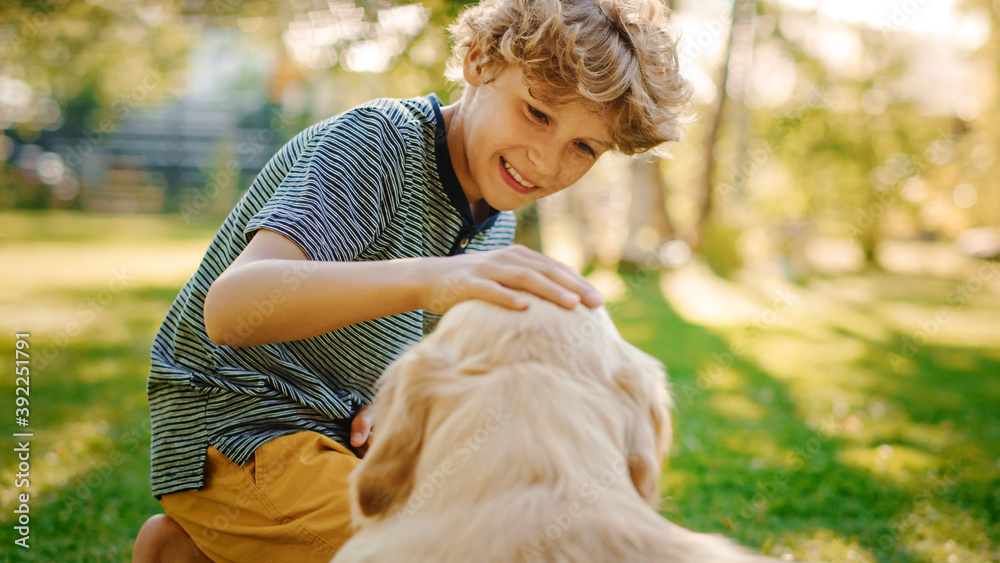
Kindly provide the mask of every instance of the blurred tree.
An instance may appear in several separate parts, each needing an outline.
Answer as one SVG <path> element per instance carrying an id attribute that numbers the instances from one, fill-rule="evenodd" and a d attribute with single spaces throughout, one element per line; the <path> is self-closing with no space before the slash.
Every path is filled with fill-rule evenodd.
<path id="1" fill-rule="evenodd" d="M 359 10 L 357 45 L 364 45 L 373 37 L 396 41 L 389 27 L 401 25 L 384 16 L 395 7 L 420 4 L 378 1 L 333 4 L 323 1 L 241 3 L 231 0 L 154 1 L 137 4 L 127 0 L 15 2 L 0 0 L 0 84 L 5 95 L 0 100 L 0 129 L 8 129 L 18 142 L 2 146 L 37 145 L 53 150 L 44 137 L 57 129 L 60 147 L 71 146 L 76 152 L 61 157 L 78 163 L 107 141 L 138 108 L 162 104 L 164 99 L 194 89 L 207 89 L 200 83 L 184 83 L 189 76 L 205 76 L 188 72 L 191 51 L 217 30 L 233 29 L 249 43 L 277 52 L 277 63 L 265 86 L 250 72 L 241 82 L 221 78 L 229 71 L 220 67 L 218 81 L 208 88 L 219 88 L 225 80 L 233 90 L 227 101 L 247 100 L 246 91 L 265 89 L 272 106 L 258 113 L 281 114 L 280 134 L 286 138 L 308 124 L 366 99 L 381 96 L 411 96 L 436 90 L 446 101 L 448 97 L 442 74 L 449 44 L 442 28 L 454 18 L 462 3 L 444 0 L 425 2 L 430 22 L 402 22 L 415 40 L 404 40 L 402 54 L 392 57 L 384 72 L 349 72 L 343 57 L 328 64 L 305 64 L 294 58 L 292 38 L 315 37 L 316 28 L 305 29 L 302 24 L 322 20 L 329 25 L 338 12 L 354 17 L 351 10 Z M 0 198 L 4 205 L 29 200 L 16 195 L 20 189 L 37 205 L 48 205 L 49 188 L 30 172 L 22 175 L 13 164 L 0 159 Z M 24 166 L 34 167 L 30 152 L 16 155 Z M 172 186 L 166 199 L 177 203 L 177 186 Z M 352 39 L 337 46 L 348 48 L 356 44 Z M 177 170 L 167 169 L 164 178 L 176 176 Z"/>
<path id="2" fill-rule="evenodd" d="M 76 130 L 105 131 L 112 128 L 134 108 L 155 102 L 172 87 L 171 77 L 184 60 L 183 56 L 192 38 L 188 28 L 170 15 L 174 5 L 166 2 L 137 4 L 127 0 L 106 0 L 102 2 L 69 2 L 50 0 L 38 2 L 3 2 L 0 32 L 4 38 L 0 46 L 0 65 L 4 77 L 21 95 L 0 100 L 0 121 L 7 127 L 13 126 L 25 140 L 37 138 L 41 131 L 65 125 Z"/>
<path id="3" fill-rule="evenodd" d="M 767 41 L 778 46 L 796 62 L 799 108 L 789 108 L 775 116 L 769 112 L 756 112 L 756 125 L 776 158 L 764 166 L 771 179 L 787 184 L 783 190 L 763 185 L 766 177 L 758 175 L 752 197 L 757 202 L 756 211 L 772 223 L 794 225 L 808 219 L 807 233 L 797 232 L 798 239 L 810 236 L 845 237 L 858 243 L 868 264 L 875 265 L 880 241 L 887 236 L 912 236 L 933 227 L 920 221 L 919 196 L 904 186 L 931 185 L 949 182 L 954 171 L 944 153 L 953 153 L 968 130 L 963 121 L 950 116 L 921 116 L 919 92 L 905 90 L 916 47 L 908 36 L 894 30 L 882 31 L 841 23 L 839 32 L 850 41 L 856 41 L 860 58 L 845 68 L 836 66 L 807 44 L 810 27 L 818 32 L 825 23 L 800 19 L 794 38 L 787 33 L 793 25 L 784 22 L 778 5 L 767 5 L 779 22 Z"/>
<path id="4" fill-rule="evenodd" d="M 892 28 L 880 30 L 793 9 L 775 1 L 760 1 L 755 18 L 735 0 L 733 22 L 757 20 L 744 35 L 753 38 L 738 49 L 739 23 L 733 24 L 726 61 L 720 68 L 717 93 L 703 137 L 703 173 L 694 198 L 697 236 L 703 250 L 723 272 L 739 266 L 739 236 L 748 229 L 763 229 L 772 243 L 793 258 L 793 271 L 806 271 L 804 244 L 817 236 L 854 240 L 869 264 L 876 264 L 880 242 L 887 237 L 951 237 L 970 225 L 997 223 L 997 184 L 986 179 L 996 166 L 997 114 L 978 104 L 995 107 L 997 76 L 991 76 L 992 86 L 975 83 L 952 113 L 950 108 L 927 110 L 928 97 L 921 89 L 929 77 L 920 74 L 920 63 L 933 54 L 943 61 L 954 61 L 963 54 L 948 37 L 921 35 Z M 997 49 L 996 1 L 968 0 L 968 10 L 993 19 L 992 38 L 970 59 L 956 63 L 996 75 L 1000 64 Z M 734 61 L 738 52 L 743 60 L 757 59 L 746 81 L 734 80 Z M 977 198 L 995 205 L 961 208 Z"/>
<path id="5" fill-rule="evenodd" d="M 742 102 L 753 59 L 754 41 L 754 24 L 757 7 L 757 0 L 733 0 L 725 58 L 718 70 L 715 105 L 710 114 L 711 121 L 704 139 L 704 160 L 702 176 L 696 199 L 697 211 L 693 227 L 685 237 L 691 246 L 704 252 L 717 272 L 725 274 L 739 266 L 738 254 L 735 250 L 735 226 L 719 220 L 716 198 L 722 195 L 730 196 L 734 193 L 718 194 L 719 161 L 719 142 L 723 127 L 735 128 L 736 138 L 736 163 L 742 162 L 747 152 L 749 132 L 746 110 Z M 725 183 L 732 190 L 741 190 L 741 181 L 735 184 Z"/>
<path id="6" fill-rule="evenodd" d="M 757 6 L 756 0 L 733 0 L 732 16 L 727 43 L 725 60 L 719 69 L 719 77 L 717 81 L 717 95 L 714 109 L 711 114 L 711 122 L 705 139 L 704 152 L 705 156 L 703 176 L 698 199 L 698 218 L 692 238 L 693 246 L 699 247 L 704 236 L 704 231 L 713 213 L 717 173 L 717 158 L 716 153 L 719 136 L 727 111 L 733 100 L 742 100 L 753 49 L 753 24 Z M 746 135 L 742 134 L 740 153 L 745 153 Z M 737 115 L 743 115 L 738 107 L 734 109 Z M 746 131 L 745 127 L 741 127 L 741 134 Z M 741 117 L 740 122 L 746 123 Z"/>
<path id="7" fill-rule="evenodd" d="M 686 166 L 644 160 L 631 163 L 629 230 L 621 254 L 625 260 L 642 261 L 670 237 L 684 238 L 719 260 L 722 271 L 739 265 L 739 237 L 744 230 L 763 230 L 780 246 L 794 247 L 809 236 L 853 238 L 872 262 L 884 237 L 950 238 L 970 227 L 1000 224 L 1000 111 L 1000 0 L 961 0 L 961 14 L 991 21 L 990 36 L 967 61 L 990 80 L 950 115 L 925 115 L 910 73 L 915 61 L 936 52 L 936 41 L 829 19 L 817 13 L 798 11 L 774 0 L 734 0 L 726 62 L 718 67 L 717 94 L 710 107 L 700 108 L 706 124 L 692 130 L 691 145 L 676 148 Z M 207 28 L 227 28 L 278 53 L 266 86 L 268 100 L 288 118 L 286 134 L 368 98 L 380 96 L 411 96 L 435 91 L 448 103 L 455 90 L 442 77 L 450 51 L 446 28 L 464 5 L 462 0 L 426 0 L 420 27 L 406 31 L 379 72 L 364 72 L 351 50 L 376 44 L 391 24 L 390 10 L 411 3 L 375 0 L 341 3 L 312 0 L 243 3 L 235 0 L 153 1 L 137 4 L 127 0 L 15 2 L 0 0 L 0 75 L 5 93 L 0 102 L 0 121 L 28 143 L 57 128 L 83 138 L 114 130 L 134 109 L 179 92 L 188 50 Z M 834 33 L 852 55 L 838 59 L 817 46 L 816 37 Z M 339 17 L 355 18 L 356 35 L 324 36 Z M 801 247 L 787 252 L 802 257 Z M 261 88 L 256 82 L 238 87 Z"/>
<path id="8" fill-rule="evenodd" d="M 970 145 L 968 149 L 969 158 L 965 163 L 965 171 L 972 190 L 965 203 L 970 203 L 971 226 L 991 226 L 1000 230 L 1000 179 L 1000 0 L 960 0 L 956 7 L 966 15 L 985 18 L 990 24 L 990 36 L 972 57 L 991 73 L 988 94 L 978 100 L 980 107 L 975 119 L 971 123 Z M 953 190 L 953 201 L 956 195 Z"/>
<path id="9" fill-rule="evenodd" d="M 256 41 L 278 45 L 293 32 L 291 25 L 332 10 L 351 10 L 352 3 L 336 4 L 307 0 L 295 3 L 272 1 L 248 3 L 231 0 L 154 1 L 137 4 L 129 0 L 105 0 L 101 2 L 67 2 L 59 0 L 20 2 L 3 0 L 0 24 L 0 67 L 5 77 L 18 82 L 18 96 L 0 101 L 0 121 L 16 126 L 25 137 L 37 136 L 38 131 L 66 125 L 83 129 L 99 129 L 102 117 L 110 125 L 122 119 L 131 108 L 155 102 L 167 92 L 180 88 L 178 71 L 184 69 L 186 51 L 203 28 L 237 28 L 254 36 Z M 393 59 L 376 84 L 388 87 L 387 96 L 405 88 L 408 92 L 444 91 L 443 69 L 449 51 L 445 28 L 466 3 L 459 0 L 430 0 L 421 3 L 429 17 L 399 56 Z M 331 69 L 338 73 L 346 69 L 341 58 L 339 64 L 293 69 L 283 66 L 273 79 L 281 83 L 312 80 Z M 359 21 L 363 35 L 352 39 L 365 41 L 377 14 L 393 7 L 415 4 L 407 1 L 366 0 L 353 3 L 369 17 Z M 361 83 L 372 75 L 356 72 L 355 77 Z"/>

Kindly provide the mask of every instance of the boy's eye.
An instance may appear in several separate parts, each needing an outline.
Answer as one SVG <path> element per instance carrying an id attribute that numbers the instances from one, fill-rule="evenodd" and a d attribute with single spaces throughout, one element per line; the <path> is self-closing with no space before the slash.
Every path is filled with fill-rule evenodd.
<path id="1" fill-rule="evenodd" d="M 548 118 L 546 114 L 538 110 L 532 106 L 528 105 L 528 110 L 531 116 L 538 121 L 544 123 L 548 123 Z"/>
<path id="2" fill-rule="evenodd" d="M 590 146 L 585 143 L 578 143 L 578 148 L 583 152 L 591 156 L 596 156 L 596 152 Z"/>

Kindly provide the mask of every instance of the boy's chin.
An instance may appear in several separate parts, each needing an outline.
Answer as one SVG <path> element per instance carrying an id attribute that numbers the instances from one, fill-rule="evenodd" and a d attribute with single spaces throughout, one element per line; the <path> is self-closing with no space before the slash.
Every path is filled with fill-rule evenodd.
<path id="1" fill-rule="evenodd" d="M 511 194 L 503 194 L 507 197 L 498 197 L 494 194 L 484 196 L 485 201 L 494 209 L 501 211 L 514 211 L 524 207 L 540 199 L 542 194 L 518 194 L 510 190 Z"/>

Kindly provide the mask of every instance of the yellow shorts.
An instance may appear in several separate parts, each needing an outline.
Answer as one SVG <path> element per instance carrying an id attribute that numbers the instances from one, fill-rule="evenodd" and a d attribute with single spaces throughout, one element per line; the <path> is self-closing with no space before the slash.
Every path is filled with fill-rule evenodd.
<path id="1" fill-rule="evenodd" d="M 161 503 L 166 513 L 181 525 L 205 554 L 216 562 L 266 561 L 271 562 L 328 562 L 352 534 L 348 482 L 348 476 L 360 460 L 349 450 L 334 440 L 315 432 L 299 432 L 266 442 L 243 466 L 236 465 L 212 446 L 208 446 L 205 469 L 205 487 L 201 490 L 169 494 L 161 497 Z"/>

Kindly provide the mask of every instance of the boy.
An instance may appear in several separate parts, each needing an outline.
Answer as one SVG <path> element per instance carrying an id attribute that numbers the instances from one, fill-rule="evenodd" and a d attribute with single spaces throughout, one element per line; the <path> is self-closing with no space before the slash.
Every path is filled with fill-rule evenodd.
<path id="1" fill-rule="evenodd" d="M 511 245 L 515 221 L 510 211 L 574 184 L 608 149 L 632 155 L 680 138 L 680 109 L 687 101 L 690 87 L 678 73 L 675 43 L 658 0 L 486 0 L 462 14 L 451 29 L 457 40 L 447 77 L 465 84 L 461 101 L 443 108 L 435 96 L 403 100 L 376 100 L 310 127 L 291 141 L 269 162 L 219 230 L 199 268 L 179 294 L 154 342 L 148 390 L 153 423 L 152 486 L 167 515 L 154 516 L 142 527 L 133 561 L 327 561 L 351 534 L 347 476 L 371 440 L 372 400 L 378 376 L 393 359 L 430 329 L 435 316 L 466 299 L 480 299 L 518 310 L 528 305 L 517 291 L 529 292 L 568 308 L 599 305 L 602 297 L 574 270 L 526 248 Z"/>

